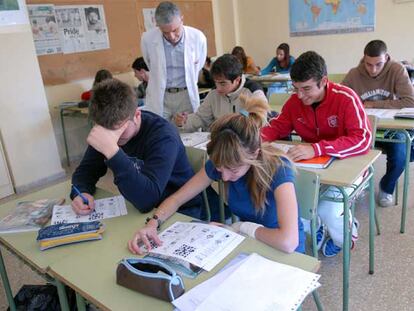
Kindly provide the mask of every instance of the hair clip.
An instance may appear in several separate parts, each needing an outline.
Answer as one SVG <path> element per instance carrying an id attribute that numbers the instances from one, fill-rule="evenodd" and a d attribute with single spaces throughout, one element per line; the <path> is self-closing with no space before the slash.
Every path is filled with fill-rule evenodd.
<path id="1" fill-rule="evenodd" d="M 242 108 L 242 109 L 239 110 L 239 113 L 244 116 L 247 117 L 249 117 L 249 112 L 246 110 Z"/>

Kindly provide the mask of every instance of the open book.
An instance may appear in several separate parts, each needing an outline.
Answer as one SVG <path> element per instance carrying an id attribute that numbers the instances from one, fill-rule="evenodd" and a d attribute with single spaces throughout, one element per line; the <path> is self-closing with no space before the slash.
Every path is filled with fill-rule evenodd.
<path id="1" fill-rule="evenodd" d="M 66 200 L 62 199 L 44 199 L 35 201 L 31 201 L 19 202 L 14 210 L 8 215 L 0 221 L 0 233 L 11 233 L 31 231 L 36 231 L 43 227 L 50 219 L 52 215 L 53 206 L 57 204 L 61 204 Z"/>
<path id="2" fill-rule="evenodd" d="M 410 119 L 414 119 L 414 108 L 404 108 L 402 109 L 396 113 L 394 117 L 397 118 L 403 118 Z"/>
<path id="3" fill-rule="evenodd" d="M 298 161 L 294 162 L 296 166 L 306 168 L 314 168 L 323 169 L 328 167 L 332 162 L 335 158 L 331 156 L 318 156 L 320 157 L 315 157 L 311 159 L 303 160 Z M 274 143 L 272 145 L 286 153 L 287 153 L 289 149 L 295 146 L 295 145 L 286 144 Z"/>
<path id="4" fill-rule="evenodd" d="M 163 259 L 169 264 L 180 265 L 185 268 L 189 269 L 196 274 L 202 270 L 210 271 L 235 248 L 243 241 L 244 237 L 232 231 L 222 227 L 203 223 L 191 222 L 176 222 L 158 235 L 163 243 L 160 247 L 153 245 L 153 249 L 149 252 L 149 256 Z M 184 275 L 192 277 L 191 273 L 184 273 Z M 179 273 L 184 271 L 176 271 Z"/>

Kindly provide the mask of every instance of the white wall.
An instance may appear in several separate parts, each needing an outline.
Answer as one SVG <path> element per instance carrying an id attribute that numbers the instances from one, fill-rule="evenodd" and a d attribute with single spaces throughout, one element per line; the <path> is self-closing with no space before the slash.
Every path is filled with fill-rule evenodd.
<path id="1" fill-rule="evenodd" d="M 389 51 L 392 57 L 399 60 L 405 59 L 413 62 L 414 54 L 413 26 L 414 2 L 397 4 L 392 0 L 376 0 L 376 26 L 374 32 L 347 34 L 298 37 L 289 37 L 289 9 L 288 0 L 238 0 L 236 5 L 230 0 L 221 0 L 227 5 L 221 4 L 219 8 L 221 12 L 213 11 L 225 24 L 237 24 L 239 29 L 228 32 L 227 28 L 221 27 L 222 40 L 230 43 L 234 40 L 236 44 L 243 46 L 248 54 L 252 56 L 258 65 L 265 66 L 274 55 L 276 46 L 285 41 L 290 45 L 292 55 L 297 57 L 303 52 L 309 50 L 315 50 L 325 58 L 330 73 L 345 73 L 352 67 L 356 65 L 362 56 L 364 47 L 368 41 L 375 39 L 382 39 L 387 43 Z M 232 46 L 223 45 L 218 54 L 231 50 Z M 234 16 L 238 17 L 238 22 L 229 22 Z M 233 39 L 227 37 L 238 32 L 238 40 L 234 34 Z M 237 9 L 237 13 L 229 12 Z M 216 38 L 221 35 L 216 32 Z"/>
<path id="2" fill-rule="evenodd" d="M 6 155 L 16 191 L 20 192 L 35 186 L 65 176 L 61 165 L 54 134 L 42 80 L 34 46 L 31 30 L 28 25 L 7 27 L 0 27 L 0 126 Z"/>

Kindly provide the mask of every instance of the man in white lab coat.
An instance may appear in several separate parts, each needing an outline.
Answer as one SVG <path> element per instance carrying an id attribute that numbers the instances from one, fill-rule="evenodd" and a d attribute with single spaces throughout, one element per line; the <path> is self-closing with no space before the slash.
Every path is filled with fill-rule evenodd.
<path id="1" fill-rule="evenodd" d="M 183 17 L 179 8 L 173 3 L 167 1 L 160 3 L 156 9 L 155 18 L 158 27 L 150 30 L 144 33 L 141 39 L 141 49 L 150 73 L 147 91 L 145 108 L 169 120 L 177 113 L 188 112 L 192 113 L 196 111 L 199 105 L 199 98 L 197 84 L 198 75 L 204 64 L 206 58 L 207 50 L 206 38 L 204 34 L 197 29 L 183 25 Z"/>

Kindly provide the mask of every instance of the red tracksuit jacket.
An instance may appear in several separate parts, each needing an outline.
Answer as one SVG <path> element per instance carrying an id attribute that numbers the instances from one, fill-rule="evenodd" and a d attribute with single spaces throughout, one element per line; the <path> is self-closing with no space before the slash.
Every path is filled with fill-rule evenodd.
<path id="1" fill-rule="evenodd" d="M 372 137 L 370 123 L 359 98 L 353 90 L 342 85 L 328 82 L 325 97 L 316 109 L 311 106 L 305 106 L 295 93 L 292 95 L 283 107 L 281 113 L 276 117 L 270 121 L 270 124 L 262 129 L 262 137 L 264 141 L 272 141 L 280 139 L 287 136 L 294 130 L 304 141 L 312 144 L 315 152 L 315 156 L 328 155 L 340 158 L 344 158 L 356 155 L 367 153 L 370 149 Z"/>

